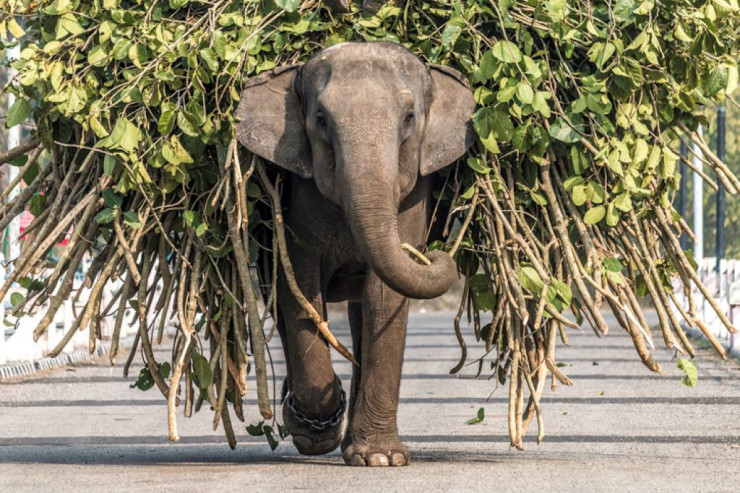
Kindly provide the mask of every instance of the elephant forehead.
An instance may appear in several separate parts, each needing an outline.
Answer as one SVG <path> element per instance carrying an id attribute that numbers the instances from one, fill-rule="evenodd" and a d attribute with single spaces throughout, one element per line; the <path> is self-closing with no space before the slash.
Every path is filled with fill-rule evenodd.
<path id="1" fill-rule="evenodd" d="M 376 79 L 394 79 L 393 83 L 403 82 L 407 84 L 419 83 L 423 86 L 430 83 L 431 79 L 425 66 L 416 56 L 398 44 L 386 42 L 376 42 L 372 43 L 341 43 L 321 51 L 308 62 L 304 71 L 304 76 L 320 80 L 353 79 L 359 80 Z"/>
<path id="2" fill-rule="evenodd" d="M 317 60 L 321 61 L 345 59 L 356 60 L 364 58 L 381 58 L 389 60 L 396 63 L 400 61 L 415 64 L 423 65 L 421 61 L 412 53 L 398 43 L 388 42 L 344 42 L 324 49 L 319 52 L 313 57 L 311 61 Z"/>
<path id="3" fill-rule="evenodd" d="M 414 103 L 415 99 L 411 90 L 401 81 L 385 79 L 351 78 L 331 79 L 320 89 L 316 99 L 320 107 L 333 113 L 336 111 L 344 113 L 349 112 L 387 112 L 394 113 Z"/>

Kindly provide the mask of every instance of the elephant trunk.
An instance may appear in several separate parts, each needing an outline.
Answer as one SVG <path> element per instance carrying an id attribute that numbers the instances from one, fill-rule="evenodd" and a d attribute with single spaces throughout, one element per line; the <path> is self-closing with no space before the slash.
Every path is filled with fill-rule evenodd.
<path id="1" fill-rule="evenodd" d="M 398 218 L 399 204 L 390 173 L 370 177 L 364 173 L 364 177 L 356 177 L 345 180 L 342 201 L 346 216 L 355 239 L 363 255 L 373 270 L 383 282 L 399 293 L 410 298 L 427 299 L 442 295 L 450 288 L 457 276 L 456 266 L 450 255 L 440 251 L 430 251 L 427 256 L 432 264 L 423 265 L 415 261 L 402 249 L 398 228 Z M 393 168 L 379 165 L 371 168 L 377 170 Z"/>

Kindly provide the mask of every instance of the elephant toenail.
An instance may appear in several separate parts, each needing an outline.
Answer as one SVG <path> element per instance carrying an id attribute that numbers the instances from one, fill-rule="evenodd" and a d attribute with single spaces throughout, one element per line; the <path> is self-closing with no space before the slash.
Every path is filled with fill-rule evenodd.
<path id="1" fill-rule="evenodd" d="M 370 461 L 369 459 L 370 466 L 388 466 L 389 464 L 388 458 L 386 455 L 382 454 L 374 454 L 370 456 Z"/>
<path id="2" fill-rule="evenodd" d="M 366 466 L 366 464 L 365 459 L 361 456 L 357 454 L 353 455 L 350 461 L 350 465 L 355 466 Z"/>
<path id="3" fill-rule="evenodd" d="M 391 464 L 394 466 L 404 466 L 408 464 L 404 455 L 400 453 L 395 453 L 392 455 L 392 459 Z"/>

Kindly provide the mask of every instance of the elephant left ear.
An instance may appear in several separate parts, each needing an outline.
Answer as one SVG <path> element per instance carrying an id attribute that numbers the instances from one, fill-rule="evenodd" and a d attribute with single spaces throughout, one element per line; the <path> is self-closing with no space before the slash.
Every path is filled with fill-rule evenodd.
<path id="1" fill-rule="evenodd" d="M 428 175 L 448 165 L 458 159 L 472 146 L 476 137 L 472 119 L 476 104 L 471 90 L 466 80 L 461 73 L 448 67 L 430 64 L 429 68 L 433 83 L 433 97 L 427 117 L 423 146 L 422 162 L 420 168 L 421 175 Z"/>

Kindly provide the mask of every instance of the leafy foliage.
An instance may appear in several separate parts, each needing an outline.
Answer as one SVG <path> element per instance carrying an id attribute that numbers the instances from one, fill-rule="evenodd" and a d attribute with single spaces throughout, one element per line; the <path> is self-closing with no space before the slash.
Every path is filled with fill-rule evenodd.
<path id="1" fill-rule="evenodd" d="M 696 385 L 698 378 L 698 371 L 696 366 L 694 362 L 690 360 L 683 358 L 679 358 L 677 366 L 680 370 L 684 372 L 685 376 L 681 378 L 681 383 L 688 387 L 693 387 Z"/>
<path id="2" fill-rule="evenodd" d="M 466 426 L 467 425 L 472 425 L 480 423 L 484 421 L 485 417 L 485 412 L 483 407 L 482 407 L 478 409 L 478 410 L 475 417 L 469 419 L 465 421 Z"/>
<path id="3" fill-rule="evenodd" d="M 90 244 L 102 238 L 103 248 L 87 275 L 92 298 L 56 353 L 74 332 L 89 326 L 92 345 L 99 334 L 102 286 L 119 273 L 126 279 L 117 297 L 136 300 L 142 345 L 149 367 L 155 367 L 148 325 L 159 320 L 159 336 L 169 313 L 177 314 L 181 335 L 176 342 L 171 376 L 149 373 L 155 385 L 169 398 L 171 439 L 178 439 L 173 412 L 181 378 L 192 379 L 215 410 L 214 426 L 221 421 L 233 447 L 235 441 L 225 400 L 230 400 L 238 418 L 248 370 L 255 369 L 260 410 L 265 419 L 272 419 L 265 365 L 264 336 L 250 266 L 258 265 L 268 309 L 274 297 L 271 281 L 280 248 L 273 193 L 280 174 L 263 174 L 260 160 L 235 148 L 233 115 L 242 86 L 250 77 L 281 65 L 302 61 L 324 47 L 351 40 L 400 42 L 425 61 L 453 66 L 469 77 L 479 108 L 473 118 L 480 142 L 458 165 L 446 171 L 448 184 L 436 192 L 452 208 L 450 240 L 431 247 L 448 249 L 459 239 L 454 256 L 467 283 L 462 305 L 474 314 L 475 335 L 493 355 L 491 369 L 501 382 L 510 382 L 510 433 L 513 445 L 521 447 L 523 433 L 536 413 L 548 371 L 564 384 L 571 383 L 554 362 L 556 341 L 573 322 L 562 315 L 566 310 L 605 333 L 600 307 L 605 302 L 634 341 L 639 357 L 653 370 L 662 371 L 647 349 L 652 339 L 636 297 L 648 295 L 657 306 L 666 345 L 694 356 L 670 306 L 672 276 L 692 285 L 691 261 L 672 240 L 685 227 L 670 209 L 678 181 L 676 139 L 693 139 L 705 106 L 724 102 L 738 85 L 737 40 L 740 18 L 737 0 L 632 0 L 569 2 L 562 0 L 441 0 L 385 4 L 377 13 L 332 13 L 319 1 L 65 0 L 1 0 L 0 37 L 24 36 L 17 77 L 9 89 L 19 97 L 6 121 L 13 126 L 32 114 L 38 136 L 53 158 L 32 181 L 26 198 L 5 205 L 5 218 L 19 214 L 35 191 L 44 191 L 44 200 L 33 202 L 36 232 L 2 293 L 40 262 L 42 255 L 74 220 L 76 226 L 67 255 L 42 282 L 44 289 L 18 303 L 33 306 L 43 297 L 51 305 L 35 336 L 42 334 L 69 288 L 66 282 Z M 709 157 L 707 164 L 733 192 L 740 184 L 723 163 Z M 150 275 L 166 287 L 154 304 Z M 204 338 L 210 342 L 210 361 L 197 348 Z M 194 401 L 192 385 L 185 385 L 186 411 Z M 481 329 L 480 312 L 492 312 L 493 321 Z M 532 397 L 524 410 L 520 397 L 526 386 Z M 691 325 L 695 316 L 692 306 L 680 315 Z"/>

